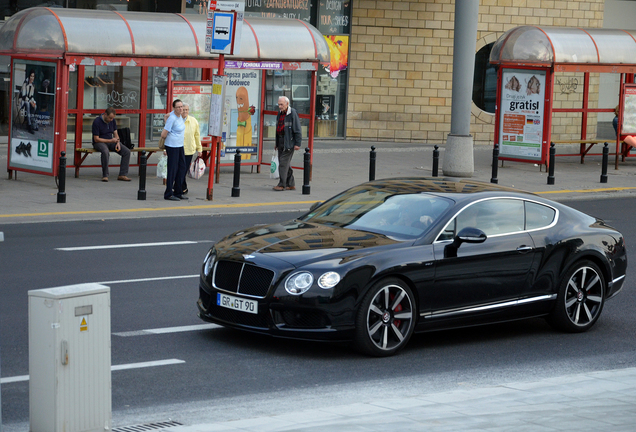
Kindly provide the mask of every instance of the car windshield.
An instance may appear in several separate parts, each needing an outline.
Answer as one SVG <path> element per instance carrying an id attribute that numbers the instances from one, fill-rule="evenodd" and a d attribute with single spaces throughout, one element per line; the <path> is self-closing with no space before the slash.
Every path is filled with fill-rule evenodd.
<path id="1" fill-rule="evenodd" d="M 357 188 L 353 191 L 348 191 L 323 204 L 303 217 L 302 221 L 336 226 L 346 228 L 380 233 L 399 238 L 416 238 L 420 236 L 430 228 L 451 204 L 451 200 L 426 193 L 405 193 L 388 190 L 368 189 L 361 190 Z"/>

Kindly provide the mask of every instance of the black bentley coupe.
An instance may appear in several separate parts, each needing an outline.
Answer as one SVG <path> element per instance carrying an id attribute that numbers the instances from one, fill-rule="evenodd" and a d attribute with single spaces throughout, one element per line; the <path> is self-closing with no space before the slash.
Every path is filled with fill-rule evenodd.
<path id="1" fill-rule="evenodd" d="M 444 178 L 400 178 L 363 183 L 321 203 L 299 218 L 279 224 L 256 226 L 231 234 L 213 246 L 204 259 L 199 286 L 198 314 L 203 320 L 234 328 L 291 338 L 344 341 L 351 340 L 359 351 L 376 356 L 390 356 L 404 347 L 414 331 L 418 332 L 545 316 L 554 327 L 565 332 L 586 332 L 599 318 L 605 301 L 618 293 L 623 285 L 627 264 L 624 236 L 601 220 L 536 195 L 488 183 Z"/>

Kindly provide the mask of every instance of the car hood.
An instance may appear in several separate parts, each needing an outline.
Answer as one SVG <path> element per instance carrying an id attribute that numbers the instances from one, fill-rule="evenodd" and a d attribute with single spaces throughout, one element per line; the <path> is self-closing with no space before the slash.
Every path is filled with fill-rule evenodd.
<path id="1" fill-rule="evenodd" d="M 403 243 L 381 234 L 323 225 L 314 224 L 297 221 L 291 221 L 284 224 L 277 224 L 254 227 L 244 231 L 237 232 L 227 237 L 215 245 L 218 258 L 231 259 L 241 261 L 248 259 L 255 262 L 259 261 L 259 256 L 265 255 L 269 258 L 275 258 L 293 265 L 298 266 L 314 261 L 339 258 L 349 261 L 363 255 L 367 255 L 371 253 Z"/>

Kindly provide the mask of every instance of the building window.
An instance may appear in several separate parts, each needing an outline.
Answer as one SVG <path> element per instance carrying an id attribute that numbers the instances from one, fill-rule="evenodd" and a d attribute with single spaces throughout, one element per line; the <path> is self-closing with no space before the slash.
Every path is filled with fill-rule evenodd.
<path id="1" fill-rule="evenodd" d="M 476 53 L 475 60 L 474 78 L 473 87 L 473 101 L 477 107 L 486 112 L 493 114 L 495 113 L 497 82 L 497 71 L 495 66 L 491 65 L 489 61 L 490 55 L 494 42 L 484 46 Z"/>

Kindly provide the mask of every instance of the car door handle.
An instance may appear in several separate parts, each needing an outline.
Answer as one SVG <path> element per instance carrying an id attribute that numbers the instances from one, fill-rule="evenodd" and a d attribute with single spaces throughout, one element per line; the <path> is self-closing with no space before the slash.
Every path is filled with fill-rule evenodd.
<path id="1" fill-rule="evenodd" d="M 526 253 L 534 249 L 530 246 L 521 245 L 523 246 L 519 246 L 516 250 L 521 253 Z"/>

